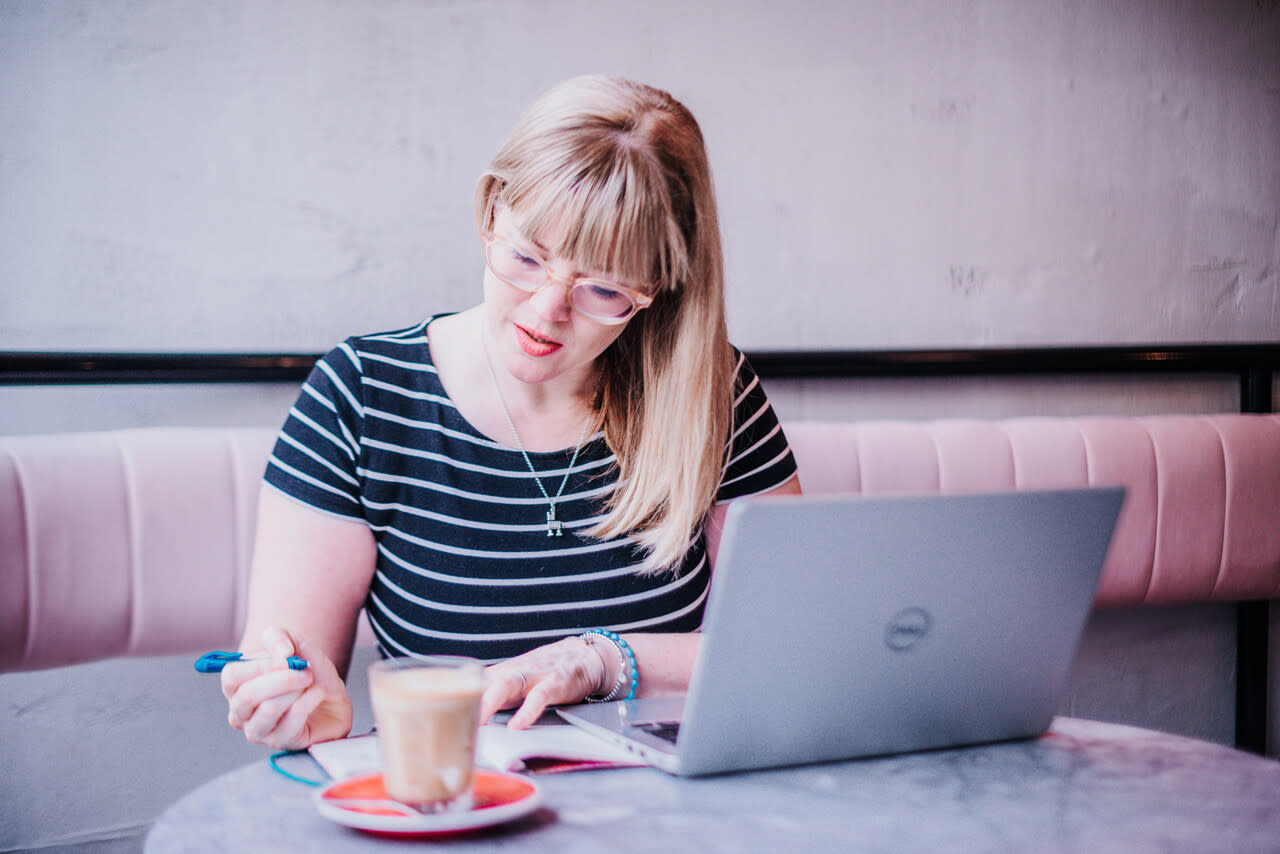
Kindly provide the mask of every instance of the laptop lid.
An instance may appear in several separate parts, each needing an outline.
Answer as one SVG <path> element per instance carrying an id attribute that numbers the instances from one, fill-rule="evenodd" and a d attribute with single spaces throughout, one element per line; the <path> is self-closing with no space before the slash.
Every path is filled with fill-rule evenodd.
<path id="1" fill-rule="evenodd" d="M 564 708 L 561 716 L 604 737 L 632 740 L 632 750 L 672 774 L 697 775 L 921 750 L 1036 736 L 1046 731 L 1058 704 L 1092 600 L 1124 494 L 1120 486 L 964 495 L 893 496 L 819 495 L 743 498 L 730 506 L 674 755 L 653 732 L 680 709 L 655 709 L 645 700 Z"/>

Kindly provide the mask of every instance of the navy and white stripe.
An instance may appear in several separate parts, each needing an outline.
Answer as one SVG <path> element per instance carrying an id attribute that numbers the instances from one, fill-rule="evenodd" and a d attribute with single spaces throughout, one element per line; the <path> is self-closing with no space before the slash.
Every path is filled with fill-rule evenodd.
<path id="1" fill-rule="evenodd" d="M 600 541 L 575 534 L 599 521 L 616 482 L 615 459 L 600 433 L 587 438 L 556 507 L 566 535 L 546 537 L 546 503 L 519 451 L 485 437 L 461 417 L 442 386 L 431 361 L 426 331 L 429 320 L 404 330 L 348 339 L 316 363 L 281 431 L 264 477 L 273 487 L 324 512 L 366 521 L 377 539 L 378 565 L 365 606 L 376 635 L 387 655 L 462 654 L 490 660 L 514 655 L 546 642 L 600 626 L 622 631 L 693 631 L 700 626 L 710 574 L 701 538 L 687 553 L 679 572 L 641 577 L 634 570 L 641 557 L 627 538 Z M 734 428 L 718 502 L 766 491 L 794 475 L 795 464 L 779 424 L 754 373 L 739 352 Z M 528 454 L 544 484 L 559 484 L 573 450 Z"/>

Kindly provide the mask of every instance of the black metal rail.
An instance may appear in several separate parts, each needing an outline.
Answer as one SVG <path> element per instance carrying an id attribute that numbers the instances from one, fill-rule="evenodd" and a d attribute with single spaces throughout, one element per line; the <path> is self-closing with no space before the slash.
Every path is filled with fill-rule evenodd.
<path id="1" fill-rule="evenodd" d="M 764 379 L 914 378 L 1053 375 L 1198 374 L 1234 375 L 1239 380 L 1241 412 L 1271 413 L 1273 376 L 1280 370 L 1280 343 L 967 349 L 800 351 L 762 351 L 748 354 L 755 370 Z M 265 382 L 301 382 L 320 354 L 277 353 L 65 352 L 0 351 L 0 385 L 48 385 Z M 1261 754 L 1266 751 L 1269 600 L 1239 602 L 1237 614 L 1236 746 Z"/>
<path id="2" fill-rule="evenodd" d="M 1158 374 L 1227 373 L 1253 377 L 1252 382 L 1270 398 L 1270 375 L 1280 369 L 1280 344 L 1246 344 L 963 349 L 760 351 L 747 354 L 759 376 L 771 379 L 1045 375 L 1056 374 Z M 48 352 L 0 351 L 0 385 L 246 382 L 301 381 L 320 354 L 314 353 Z"/>
<path id="3" fill-rule="evenodd" d="M 0 385 L 135 384 L 184 383 L 301 382 L 306 376 L 320 354 L 254 353 L 187 353 L 165 352 L 139 353 L 111 352 L 46 352 L 0 351 Z"/>

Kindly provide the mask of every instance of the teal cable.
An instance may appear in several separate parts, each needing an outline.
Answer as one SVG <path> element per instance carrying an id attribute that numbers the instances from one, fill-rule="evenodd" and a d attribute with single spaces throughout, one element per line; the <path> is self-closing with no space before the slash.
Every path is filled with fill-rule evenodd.
<path id="1" fill-rule="evenodd" d="M 321 780 L 315 780 L 301 777 L 290 772 L 281 767 L 278 760 L 283 757 L 304 754 L 308 754 L 308 750 L 284 750 L 276 752 L 269 757 L 269 763 L 273 770 L 285 777 L 291 780 L 311 786 L 318 786 L 323 785 L 325 781 Z"/>

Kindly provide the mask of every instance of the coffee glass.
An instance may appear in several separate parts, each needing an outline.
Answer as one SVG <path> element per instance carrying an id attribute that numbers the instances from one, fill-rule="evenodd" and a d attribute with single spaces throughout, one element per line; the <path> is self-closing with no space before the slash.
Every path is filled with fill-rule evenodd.
<path id="1" fill-rule="evenodd" d="M 437 656 L 422 658 L 396 658 L 377 661 L 369 668 L 369 685 L 387 794 L 393 799 L 424 813 L 471 808 L 479 711 L 485 684 L 484 666 L 477 660 L 463 657 Z"/>

